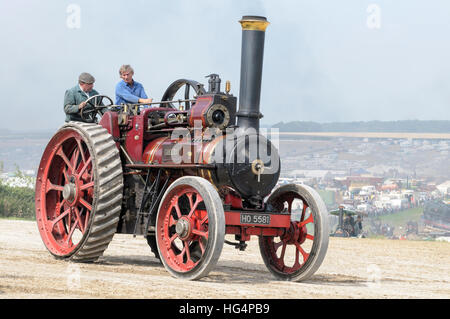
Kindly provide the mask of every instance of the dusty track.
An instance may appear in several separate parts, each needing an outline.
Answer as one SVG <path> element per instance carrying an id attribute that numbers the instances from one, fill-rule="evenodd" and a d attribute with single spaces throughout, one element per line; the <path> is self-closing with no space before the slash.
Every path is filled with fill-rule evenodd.
<path id="1" fill-rule="evenodd" d="M 0 219 L 0 298 L 239 298 L 446 298 L 450 298 L 450 244 L 445 242 L 405 241 L 331 238 L 327 256 L 319 270 L 309 282 L 297 283 L 276 281 L 265 267 L 260 256 L 256 238 L 252 240 L 245 252 L 236 251 L 232 246 L 225 245 L 217 266 L 208 277 L 196 282 L 182 281 L 172 278 L 153 255 L 143 238 L 116 234 L 108 249 L 98 262 L 89 264 L 77 264 L 54 259 L 43 245 L 34 222 L 4 220 Z"/>

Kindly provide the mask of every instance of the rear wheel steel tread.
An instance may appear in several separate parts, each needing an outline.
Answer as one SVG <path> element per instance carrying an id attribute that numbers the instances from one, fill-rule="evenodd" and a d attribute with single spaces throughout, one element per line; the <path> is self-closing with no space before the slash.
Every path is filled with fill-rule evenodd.
<path id="1" fill-rule="evenodd" d="M 95 124 L 85 124 L 90 128 L 85 130 L 88 133 L 92 132 L 89 136 L 95 135 L 94 143 L 92 143 L 94 154 L 98 166 L 97 171 L 98 187 L 98 191 L 94 199 L 93 208 L 94 213 L 89 228 L 89 232 L 87 237 L 84 242 L 71 258 L 75 260 L 80 261 L 96 259 L 101 256 L 108 246 L 116 230 L 121 209 L 123 187 L 122 172 L 122 168 L 120 164 L 120 160 L 119 153 L 111 136 L 106 130 Z M 118 163 L 112 167 L 104 166 L 107 163 L 112 161 Z M 114 189 L 113 193 L 110 191 Z"/>
<path id="2" fill-rule="evenodd" d="M 62 126 L 60 130 L 74 130 L 84 137 L 84 141 L 88 148 L 92 158 L 92 167 L 95 183 L 91 214 L 86 232 L 75 250 L 68 256 L 55 256 L 58 258 L 62 258 L 80 262 L 91 262 L 97 260 L 105 251 L 112 239 L 116 230 L 119 219 L 121 208 L 123 192 L 123 174 L 118 150 L 111 136 L 106 129 L 96 124 L 92 124 L 77 122 L 70 122 Z"/>

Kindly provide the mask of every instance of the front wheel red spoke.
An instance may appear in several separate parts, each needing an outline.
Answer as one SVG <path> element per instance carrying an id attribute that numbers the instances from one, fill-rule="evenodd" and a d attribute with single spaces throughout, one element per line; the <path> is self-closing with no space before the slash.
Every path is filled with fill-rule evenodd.
<path id="1" fill-rule="evenodd" d="M 178 205 L 178 198 L 177 196 L 174 202 L 173 207 L 175 208 L 176 212 L 178 218 L 181 218 L 182 214 L 181 215 L 181 211 Z"/>
<path id="2" fill-rule="evenodd" d="M 309 223 L 313 223 L 314 221 L 313 216 L 311 213 L 310 216 L 305 220 L 299 223 L 299 227 L 302 227 Z"/>
<path id="3" fill-rule="evenodd" d="M 189 248 L 189 244 L 187 240 L 185 241 L 184 242 L 184 249 L 186 256 L 187 261 L 186 263 L 190 261 L 191 261 L 191 257 Z"/>
<path id="4" fill-rule="evenodd" d="M 201 250 L 202 256 L 204 253 L 206 248 L 203 241 L 201 240 L 199 240 L 199 245 Z"/>
<path id="5" fill-rule="evenodd" d="M 280 255 L 280 260 L 284 260 L 286 249 L 287 247 L 287 243 L 285 242 L 281 242 L 282 244 L 282 249 Z"/>
<path id="6" fill-rule="evenodd" d="M 196 196 L 196 200 L 194 204 L 192 204 L 192 194 L 189 196 L 188 196 L 190 204 L 191 209 L 190 210 L 189 215 L 188 213 L 188 218 L 191 218 L 194 213 L 195 213 L 197 208 L 199 204 L 199 203 L 203 201 L 201 197 L 198 195 Z"/>
<path id="7" fill-rule="evenodd" d="M 302 247 L 300 244 L 296 243 L 296 245 L 295 245 L 297 249 L 296 251 L 297 255 L 299 251 L 302 255 L 304 263 L 307 259 L 308 259 L 309 255 Z M 298 255 L 297 257 L 299 257 Z"/>
<path id="8" fill-rule="evenodd" d="M 208 232 L 202 231 L 197 229 L 193 229 L 192 232 L 194 234 L 202 237 L 206 239 L 208 239 Z"/>
<path id="9" fill-rule="evenodd" d="M 178 234 L 176 233 L 171 237 L 170 237 L 169 241 L 169 245 L 173 245 L 174 241 L 178 238 Z"/>

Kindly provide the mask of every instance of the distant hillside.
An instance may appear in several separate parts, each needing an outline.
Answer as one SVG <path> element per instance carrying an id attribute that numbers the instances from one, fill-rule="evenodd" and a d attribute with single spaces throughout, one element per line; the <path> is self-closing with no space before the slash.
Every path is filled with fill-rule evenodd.
<path id="1" fill-rule="evenodd" d="M 45 130 L 15 131 L 4 129 L 6 130 L 0 130 L 0 138 L 3 139 L 41 139 L 41 138 L 45 139 L 49 139 L 54 135 L 57 130 L 57 129 L 53 130 L 55 131 Z"/>
<path id="2" fill-rule="evenodd" d="M 384 121 L 352 122 L 341 122 L 321 123 L 304 121 L 280 122 L 270 127 L 277 128 L 282 132 L 386 132 L 409 133 L 450 133 L 450 121 L 444 120 L 427 121 L 413 120 L 406 120 L 402 121 Z"/>

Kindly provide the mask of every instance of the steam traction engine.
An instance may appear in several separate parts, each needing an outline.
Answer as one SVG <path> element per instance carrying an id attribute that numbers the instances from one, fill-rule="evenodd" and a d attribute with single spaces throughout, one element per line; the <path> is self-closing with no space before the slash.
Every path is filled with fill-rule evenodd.
<path id="1" fill-rule="evenodd" d="M 277 150 L 270 141 L 259 133 L 259 120 L 262 116 L 259 107 L 265 30 L 268 24 L 265 17 L 245 16 L 240 22 L 242 26 L 242 48 L 239 111 L 236 110 L 237 100 L 229 91 L 229 82 L 224 93 L 221 89 L 221 80 L 217 74 L 210 75 L 207 92 L 199 82 L 183 79 L 174 82 L 166 91 L 158 107 L 140 109 L 140 105 L 116 105 L 106 96 L 91 97 L 81 116 L 89 123 L 70 122 L 61 127 L 48 143 L 41 160 L 36 181 L 36 214 L 38 227 L 45 246 L 54 257 L 84 262 L 94 261 L 102 255 L 116 232 L 144 236 L 153 252 L 173 276 L 193 280 L 206 276 L 218 261 L 224 242 L 243 250 L 253 234 L 258 236 L 261 254 L 266 267 L 279 279 L 298 281 L 307 279 L 320 267 L 328 246 L 328 214 L 324 203 L 312 188 L 294 184 L 284 185 L 274 190 L 280 174 L 280 161 Z M 173 97 L 185 86 L 185 99 L 176 101 Z M 226 233 L 234 235 L 235 241 L 225 240 Z M 194 98 L 189 100 L 190 93 L 195 93 Z M 107 101 L 106 105 L 98 100 Z"/>

